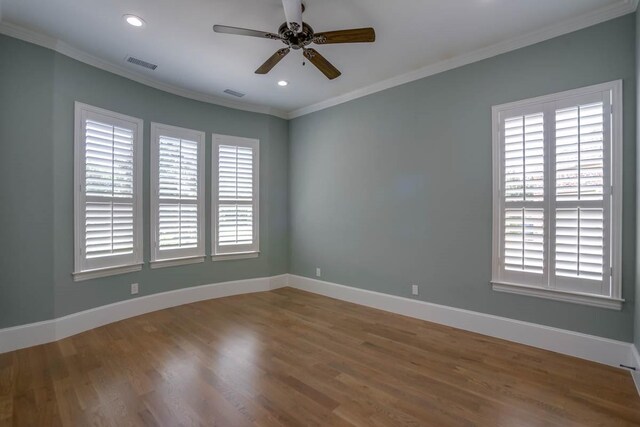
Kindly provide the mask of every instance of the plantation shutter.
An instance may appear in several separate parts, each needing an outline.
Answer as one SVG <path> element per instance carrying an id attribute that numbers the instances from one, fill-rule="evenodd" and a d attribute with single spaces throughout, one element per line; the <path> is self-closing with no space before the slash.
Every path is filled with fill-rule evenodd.
<path id="1" fill-rule="evenodd" d="M 589 96 L 566 100 L 556 106 L 553 117 L 555 126 L 554 174 L 555 182 L 555 197 L 551 209 L 554 220 L 553 243 L 555 259 L 553 264 L 554 286 L 559 289 L 592 293 L 609 292 L 610 254 L 609 246 L 611 193 L 610 170 L 610 107 L 610 98 L 598 93 Z"/>
<path id="2" fill-rule="evenodd" d="M 251 139 L 214 135 L 214 213 L 214 229 L 215 255 L 245 253 L 258 251 L 258 163 L 258 141 Z"/>
<path id="3" fill-rule="evenodd" d="M 94 120 L 86 119 L 85 124 L 85 159 L 86 173 L 85 177 L 86 201 L 86 258 L 90 259 L 117 255 L 132 254 L 134 236 L 133 229 L 133 195 L 134 129 L 125 128 Z"/>
<path id="4" fill-rule="evenodd" d="M 152 123 L 152 156 L 154 163 L 152 182 L 152 188 L 155 194 L 155 199 L 152 205 L 155 217 L 153 227 L 155 236 L 153 261 L 204 256 L 204 242 L 202 230 L 204 211 L 203 172 L 204 172 L 203 153 L 204 133 L 176 127 Z"/>
<path id="5" fill-rule="evenodd" d="M 580 295 L 581 300 L 597 306 L 620 307 L 621 291 L 620 276 L 614 276 L 614 267 L 619 271 L 621 249 L 622 119 L 614 114 L 614 103 L 621 110 L 621 83 L 617 82 L 494 107 L 494 204 L 494 237 L 492 282 L 495 289 L 538 296 L 550 294 L 531 291 L 532 287 L 553 291 L 566 300 L 567 294 Z M 604 302 L 584 295 L 604 296 L 616 302 Z"/>
<path id="6" fill-rule="evenodd" d="M 78 104 L 76 115 L 79 122 L 76 138 L 77 174 L 76 178 L 79 192 L 76 197 L 76 272 L 135 264 L 140 262 L 139 231 L 139 181 L 138 159 L 140 148 L 140 123 L 135 119 L 91 107 Z"/>
<path id="7" fill-rule="evenodd" d="M 545 258 L 545 120 L 543 111 L 535 111 L 510 115 L 502 121 L 503 157 L 502 173 L 503 187 L 502 258 L 506 279 L 539 286 L 543 283 Z"/>

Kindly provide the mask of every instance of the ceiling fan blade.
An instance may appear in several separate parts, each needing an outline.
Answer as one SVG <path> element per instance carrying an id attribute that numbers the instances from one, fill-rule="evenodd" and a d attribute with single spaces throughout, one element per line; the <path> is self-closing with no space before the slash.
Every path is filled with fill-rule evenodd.
<path id="1" fill-rule="evenodd" d="M 332 80 L 340 76 L 341 72 L 337 69 L 328 61 L 314 49 L 310 48 L 304 50 L 304 56 L 311 62 L 328 78 Z"/>
<path id="2" fill-rule="evenodd" d="M 284 48 L 279 50 L 275 53 L 260 66 L 255 72 L 257 74 L 266 74 L 277 64 L 290 52 L 290 48 Z"/>
<path id="3" fill-rule="evenodd" d="M 370 27 L 366 28 L 350 29 L 344 30 L 332 31 L 320 33 L 316 33 L 313 41 L 318 44 L 347 43 L 352 43 L 375 42 L 375 30 Z"/>
<path id="4" fill-rule="evenodd" d="M 214 32 L 219 33 L 232 34 L 237 35 L 250 36 L 270 39 L 277 40 L 281 40 L 280 36 L 275 34 L 263 31 L 247 29 L 243 28 L 235 27 L 220 25 L 214 25 L 213 28 Z"/>
<path id="5" fill-rule="evenodd" d="M 302 29 L 302 15 L 303 9 L 302 0 L 282 0 L 286 20 L 289 28 L 296 33 L 299 33 Z"/>

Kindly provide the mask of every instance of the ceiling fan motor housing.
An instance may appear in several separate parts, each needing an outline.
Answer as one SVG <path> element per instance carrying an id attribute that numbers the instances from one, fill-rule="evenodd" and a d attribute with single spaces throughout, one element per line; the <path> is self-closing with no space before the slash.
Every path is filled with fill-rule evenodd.
<path id="1" fill-rule="evenodd" d="M 307 23 L 303 22 L 301 31 L 297 33 L 290 29 L 286 22 L 279 27 L 278 33 L 284 43 L 288 45 L 292 49 L 297 50 L 302 49 L 314 41 L 314 32 L 312 28 Z"/>

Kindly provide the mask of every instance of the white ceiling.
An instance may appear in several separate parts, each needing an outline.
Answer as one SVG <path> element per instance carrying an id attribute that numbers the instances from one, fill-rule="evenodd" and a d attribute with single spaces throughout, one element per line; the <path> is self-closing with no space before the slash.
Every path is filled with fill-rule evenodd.
<path id="1" fill-rule="evenodd" d="M 331 45 L 317 46 L 317 50 L 343 72 L 342 76 L 331 82 L 310 64 L 302 67 L 302 53 L 293 51 L 267 75 L 256 75 L 253 71 L 283 44 L 279 41 L 214 33 L 211 25 L 220 24 L 275 32 L 285 18 L 280 0 L 2 0 L 2 21 L 44 34 L 96 57 L 163 83 L 194 92 L 239 101 L 223 93 L 227 88 L 246 93 L 243 102 L 272 107 L 285 112 L 298 110 L 421 68 L 582 16 L 628 3 L 623 0 L 306 0 L 304 19 L 316 32 L 370 26 L 375 28 L 378 37 L 374 44 Z M 159 65 L 154 72 L 123 62 L 128 54 Z M 142 30 L 127 25 L 121 17 L 128 13 L 138 15 L 147 22 Z M 289 86 L 283 89 L 275 84 L 282 79 L 289 81 Z"/>

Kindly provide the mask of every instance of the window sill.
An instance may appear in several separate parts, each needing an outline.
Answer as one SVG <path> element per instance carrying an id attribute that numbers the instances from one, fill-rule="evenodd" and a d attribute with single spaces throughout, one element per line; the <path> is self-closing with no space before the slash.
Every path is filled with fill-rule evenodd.
<path id="1" fill-rule="evenodd" d="M 155 269 L 185 265 L 200 263 L 204 262 L 205 258 L 204 256 L 196 256 L 194 257 L 177 258 L 171 259 L 159 260 L 151 261 L 150 264 L 151 269 Z"/>
<path id="2" fill-rule="evenodd" d="M 260 252 L 246 252 L 242 253 L 232 253 L 226 254 L 212 255 L 212 260 L 215 261 L 238 260 L 256 258 L 260 256 Z"/>
<path id="3" fill-rule="evenodd" d="M 103 268 L 72 273 L 74 281 L 83 281 L 98 278 L 127 273 L 138 271 L 142 270 L 142 263 L 129 265 Z"/>
<path id="4" fill-rule="evenodd" d="M 620 299 L 588 294 L 569 292 L 558 290 L 541 288 L 530 286 L 511 283 L 497 282 L 491 282 L 494 291 L 524 295 L 585 305 L 616 310 L 621 310 L 624 300 Z"/>

